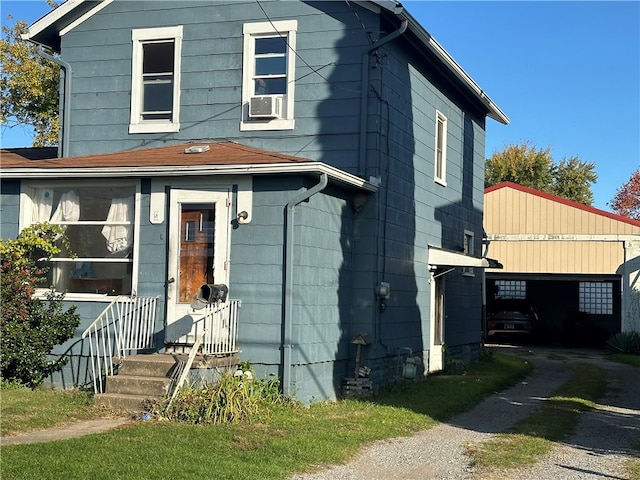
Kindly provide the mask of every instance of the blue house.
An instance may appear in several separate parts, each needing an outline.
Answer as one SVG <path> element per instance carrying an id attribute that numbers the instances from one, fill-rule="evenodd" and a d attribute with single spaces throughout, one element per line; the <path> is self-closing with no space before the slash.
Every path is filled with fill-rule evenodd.
<path id="1" fill-rule="evenodd" d="M 58 150 L 16 149 L 2 151 L 2 236 L 15 237 L 23 227 L 43 221 L 64 225 L 77 257 L 65 252 L 50 260 L 49 281 L 83 317 L 77 337 L 55 351 L 72 359 L 52 381 L 61 385 L 84 384 L 103 372 L 90 369 L 90 332 L 118 324 L 114 339 L 129 352 L 183 352 L 202 344 L 210 354 L 234 355 L 253 364 L 259 375 L 278 374 L 285 392 L 306 401 L 341 397 L 345 379 L 365 378 L 375 387 L 404 375 L 425 374 L 442 369 L 444 344 L 448 355 L 470 361 L 477 359 L 482 340 L 483 274 L 490 261 L 483 257 L 483 203 L 486 118 L 507 124 L 509 119 L 398 1 L 159 1 L 69 0 L 30 26 L 24 38 L 42 46 L 44 55 L 61 65 L 61 134 Z"/>

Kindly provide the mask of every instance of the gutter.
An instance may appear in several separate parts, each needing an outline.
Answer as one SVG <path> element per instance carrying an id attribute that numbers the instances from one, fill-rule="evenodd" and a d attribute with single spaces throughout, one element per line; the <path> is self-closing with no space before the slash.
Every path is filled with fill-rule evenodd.
<path id="1" fill-rule="evenodd" d="M 369 80 L 369 57 L 371 53 L 387 43 L 402 35 L 406 31 L 408 24 L 408 19 L 402 19 L 402 24 L 398 29 L 379 40 L 378 43 L 363 54 L 362 58 L 361 89 L 360 122 L 359 159 L 359 176 L 365 179 L 366 171 L 367 128 Z"/>
<path id="2" fill-rule="evenodd" d="M 435 56 L 441 60 L 449 71 L 462 82 L 485 107 L 488 111 L 487 116 L 505 125 L 509 124 L 510 120 L 492 100 L 471 77 L 451 56 L 423 27 L 407 10 L 404 9 L 399 12 L 394 11 L 397 17 L 410 23 L 411 30 L 418 38 Z"/>
<path id="3" fill-rule="evenodd" d="M 43 58 L 59 65 L 64 73 L 64 84 L 62 96 L 63 96 L 62 119 L 62 123 L 61 125 L 62 131 L 59 135 L 59 141 L 61 144 L 58 148 L 58 157 L 69 157 L 69 151 L 70 127 L 71 95 L 72 73 L 72 69 L 70 64 L 60 59 L 46 53 L 40 47 L 36 51 L 39 56 Z"/>
<path id="4" fill-rule="evenodd" d="M 334 181 L 350 187 L 364 190 L 368 192 L 376 192 L 380 186 L 321 162 L 302 162 L 300 163 L 222 165 L 154 166 L 134 167 L 136 166 L 64 167 L 4 167 L 0 164 L 0 175 L 4 178 L 52 179 L 57 178 L 127 178 L 144 176 L 155 177 L 222 175 L 294 174 L 327 175 Z M 44 164 L 48 160 L 40 160 L 32 163 Z M 86 157 L 75 157 L 81 161 Z"/>
<path id="5" fill-rule="evenodd" d="M 284 294 L 283 331 L 282 347 L 283 353 L 283 374 L 282 379 L 283 389 L 283 393 L 288 396 L 292 395 L 293 390 L 291 382 L 292 350 L 293 346 L 292 337 L 293 328 L 292 321 L 293 293 L 294 224 L 295 206 L 323 190 L 328 184 L 328 174 L 322 173 L 318 184 L 309 189 L 303 189 L 287 203 L 286 207 L 285 230 L 286 228 L 284 251 L 284 278 L 285 290 Z"/>

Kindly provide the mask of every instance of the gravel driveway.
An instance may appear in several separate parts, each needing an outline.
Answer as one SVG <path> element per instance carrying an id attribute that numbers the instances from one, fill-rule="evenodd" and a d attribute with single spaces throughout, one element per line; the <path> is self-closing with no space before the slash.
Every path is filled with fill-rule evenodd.
<path id="1" fill-rule="evenodd" d="M 455 417 L 449 422 L 421 432 L 413 436 L 372 443 L 347 464 L 329 466 L 316 473 L 295 475 L 289 480 L 437 480 L 488 479 L 493 478 L 474 469 L 469 458 L 464 453 L 465 444 L 489 440 L 493 434 L 504 431 L 535 410 L 543 399 L 547 398 L 571 376 L 571 363 L 582 362 L 591 363 L 607 371 L 609 387 L 607 396 L 598 402 L 598 409 L 583 414 L 575 434 L 565 443 L 559 445 L 536 465 L 519 471 L 500 472 L 494 479 L 531 480 L 553 479 L 558 480 L 624 479 L 623 462 L 631 456 L 630 446 L 640 444 L 640 377 L 638 369 L 606 360 L 600 351 L 535 348 L 513 349 L 514 353 L 523 354 L 535 367 L 533 373 L 518 385 L 490 397 L 470 411 Z M 555 353 L 554 358 L 565 357 L 561 360 L 549 359 L 549 353 Z"/>

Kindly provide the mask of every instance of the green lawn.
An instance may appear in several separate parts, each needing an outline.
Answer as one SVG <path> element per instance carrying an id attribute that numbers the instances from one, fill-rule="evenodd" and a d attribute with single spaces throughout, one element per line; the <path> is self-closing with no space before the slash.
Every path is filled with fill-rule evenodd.
<path id="1" fill-rule="evenodd" d="M 0 391 L 1 395 L 0 400 L 1 411 L 0 434 L 4 436 L 16 432 L 52 427 L 80 419 L 94 418 L 104 413 L 93 406 L 92 399 L 87 392 L 78 390 L 58 391 L 42 389 L 33 390 L 22 387 L 17 387 L 3 384 Z"/>
<path id="2" fill-rule="evenodd" d="M 2 447 L 0 467 L 3 480 L 16 479 L 110 479 L 197 479 L 204 478 L 227 479 L 285 479 L 295 471 L 308 470 L 318 465 L 344 461 L 366 443 L 380 439 L 406 435 L 431 426 L 478 403 L 481 399 L 513 383 L 530 371 L 530 365 L 524 360 L 509 356 L 496 355 L 494 361 L 473 365 L 462 375 L 429 377 L 426 381 L 404 383 L 377 396 L 369 401 L 346 401 L 293 408 L 287 407 L 274 408 L 261 421 L 250 424 L 214 426 L 191 426 L 173 423 L 141 422 L 106 433 L 51 443 Z"/>
<path id="3" fill-rule="evenodd" d="M 608 359 L 616 362 L 621 363 L 627 364 L 636 367 L 640 367 L 640 355 L 636 354 L 620 353 L 616 353 L 608 356 Z"/>

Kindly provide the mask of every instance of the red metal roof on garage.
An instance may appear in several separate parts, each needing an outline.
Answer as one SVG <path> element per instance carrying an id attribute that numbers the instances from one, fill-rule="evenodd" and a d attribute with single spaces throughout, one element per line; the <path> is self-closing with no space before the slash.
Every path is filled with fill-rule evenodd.
<path id="1" fill-rule="evenodd" d="M 303 158 L 262 150 L 232 142 L 193 142 L 182 144 L 153 148 L 75 157 L 55 158 L 57 148 L 13 148 L 0 150 L 0 165 L 1 169 L 22 168 L 77 168 L 112 167 L 116 168 L 129 167 L 155 167 L 201 165 L 230 165 L 298 163 L 311 162 L 311 160 Z M 208 145 L 210 150 L 200 153 L 185 153 L 185 149 L 195 145 Z"/>

